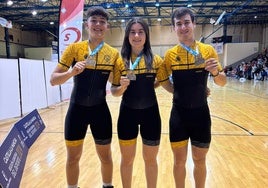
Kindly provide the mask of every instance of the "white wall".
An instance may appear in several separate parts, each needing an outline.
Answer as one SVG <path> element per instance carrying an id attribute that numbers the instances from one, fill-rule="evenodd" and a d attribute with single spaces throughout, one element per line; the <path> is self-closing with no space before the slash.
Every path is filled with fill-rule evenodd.
<path id="1" fill-rule="evenodd" d="M 19 58 L 21 59 L 0 59 L 0 120 L 9 118 L 22 116 L 35 109 L 45 108 L 57 103 L 61 101 L 60 98 L 60 94 L 61 94 L 59 86 L 51 86 L 49 82 L 50 76 L 55 67 L 57 63 L 55 62 L 39 60 L 25 59 Z M 70 89 L 66 90 L 63 90 L 66 96 L 70 96 Z"/>
<path id="2" fill-rule="evenodd" d="M 247 57 L 258 52 L 259 50 L 259 43 L 255 42 L 251 42 L 249 43 L 229 43 L 225 44 L 224 49 L 224 60 L 223 62 L 224 66 L 230 65 L 237 62 L 237 61 L 241 60 L 241 57 Z"/>
<path id="3" fill-rule="evenodd" d="M 52 47 L 41 47 L 37 48 L 24 48 L 25 59 L 26 58 L 31 59 L 41 60 L 43 59 L 48 60 L 52 60 Z"/>
<path id="4" fill-rule="evenodd" d="M 0 120 L 3 119 L 14 117 L 18 117 L 21 115 L 20 102 L 19 80 L 18 65 L 18 60 L 16 59 L 4 59 L 0 58 Z"/>

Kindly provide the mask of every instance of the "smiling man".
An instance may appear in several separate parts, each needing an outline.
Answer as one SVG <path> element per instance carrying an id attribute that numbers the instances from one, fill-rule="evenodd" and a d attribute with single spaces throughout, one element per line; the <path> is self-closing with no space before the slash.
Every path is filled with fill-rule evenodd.
<path id="1" fill-rule="evenodd" d="M 226 83 L 226 77 L 222 70 L 217 53 L 214 48 L 210 45 L 199 42 L 195 40 L 194 35 L 195 27 L 196 27 L 194 14 L 190 9 L 183 7 L 174 10 L 171 19 L 173 27 L 178 39 L 178 44 L 166 52 L 163 65 L 164 65 L 169 75 L 172 74 L 172 77 L 174 89 L 172 110 L 171 111 L 169 124 L 170 128 L 170 138 L 171 146 L 174 156 L 174 165 L 173 170 L 176 188 L 185 188 L 185 182 L 186 170 L 185 165 L 187 158 L 188 141 L 191 141 L 192 156 L 194 164 L 194 170 L 195 188 L 205 188 L 206 170 L 206 157 L 211 140 L 211 120 L 209 108 L 207 102 L 207 97 L 208 93 L 207 88 L 207 84 L 208 74 L 212 75 L 214 82 L 218 85 L 223 87 Z"/>
<path id="2" fill-rule="evenodd" d="M 74 86 L 72 92 L 69 106 L 65 120 L 65 137 L 67 153 L 66 172 L 68 188 L 77 188 L 79 173 L 79 163 L 82 153 L 85 136 L 89 124 L 95 143 L 95 147 L 101 163 L 101 171 L 104 188 L 112 188 L 112 179 L 113 165 L 111 152 L 112 126 L 111 114 L 106 101 L 106 85 L 111 71 L 113 70 L 114 64 L 119 56 L 119 51 L 104 42 L 105 33 L 108 29 L 108 14 L 104 8 L 97 6 L 93 6 L 88 9 L 86 26 L 89 38 L 84 41 L 71 44 L 65 50 L 57 66 L 51 76 L 51 85 L 61 85 L 73 76 L 74 82 Z M 90 146 L 91 150 L 94 147 Z"/>

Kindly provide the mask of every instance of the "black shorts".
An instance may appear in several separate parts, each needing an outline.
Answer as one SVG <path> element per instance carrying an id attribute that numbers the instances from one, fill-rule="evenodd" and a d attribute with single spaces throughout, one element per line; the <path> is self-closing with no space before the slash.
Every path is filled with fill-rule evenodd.
<path id="1" fill-rule="evenodd" d="M 117 128 L 118 130 L 118 136 L 120 140 L 129 140 L 136 139 L 138 135 L 140 128 L 140 133 L 144 144 L 147 145 L 154 146 L 159 145 L 160 141 L 161 127 L 161 120 L 158 106 L 157 104 L 151 107 L 144 109 L 133 109 L 121 104 L 120 109 Z"/>
<path id="2" fill-rule="evenodd" d="M 198 147 L 201 147 L 208 148 L 211 141 L 211 120 L 210 113 L 208 105 L 203 106 L 199 108 L 194 108 L 192 109 L 179 107 L 175 105 L 173 105 L 171 112 L 169 125 L 170 124 L 169 130 L 170 134 L 170 142 L 174 143 L 177 142 L 188 140 L 190 138 L 192 145 L 194 145 Z"/>
<path id="3" fill-rule="evenodd" d="M 78 105 L 73 103 L 70 103 L 65 120 L 65 139 L 68 141 L 75 141 L 84 139 L 87 131 L 88 125 L 90 125 L 91 131 L 96 144 L 100 144 L 103 145 L 111 143 L 112 133 L 112 121 L 110 112 L 106 102 L 100 105 L 96 105 L 91 107 Z"/>

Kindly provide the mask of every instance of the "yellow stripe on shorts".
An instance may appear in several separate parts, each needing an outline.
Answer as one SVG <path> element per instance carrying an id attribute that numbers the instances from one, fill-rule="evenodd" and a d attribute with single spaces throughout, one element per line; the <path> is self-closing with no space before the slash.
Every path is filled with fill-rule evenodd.
<path id="1" fill-rule="evenodd" d="M 119 145 L 128 146 L 136 144 L 136 139 L 126 140 L 122 140 L 120 138 L 119 142 L 121 144 Z"/>
<path id="2" fill-rule="evenodd" d="M 78 146 L 82 144 L 83 144 L 84 139 L 80 139 L 82 140 L 77 140 L 73 141 L 65 140 L 67 146 L 74 146 L 72 147 L 77 146 Z"/>
<path id="3" fill-rule="evenodd" d="M 188 140 L 184 140 L 184 141 L 175 142 L 171 142 L 171 147 L 174 148 L 179 147 L 183 147 L 187 145 L 188 144 Z"/>

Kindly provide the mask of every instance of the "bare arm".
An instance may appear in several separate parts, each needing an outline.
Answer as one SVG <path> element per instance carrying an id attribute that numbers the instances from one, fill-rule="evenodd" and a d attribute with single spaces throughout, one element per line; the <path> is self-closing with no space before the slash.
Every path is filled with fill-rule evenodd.
<path id="1" fill-rule="evenodd" d="M 111 92 L 113 96 L 119 96 L 123 95 L 123 94 L 127 88 L 130 83 L 130 80 L 126 77 L 125 76 L 121 76 L 120 81 L 120 86 L 116 86 L 112 85 L 111 88 Z"/>
<path id="2" fill-rule="evenodd" d="M 212 73 L 213 79 L 214 77 L 214 81 L 217 85 L 221 86 L 224 86 L 227 82 L 225 74 L 226 73 L 220 72 L 214 75 L 216 75 L 218 76 L 214 76 L 213 77 L 214 73 L 213 75 Z"/>
<path id="3" fill-rule="evenodd" d="M 210 72 L 214 79 L 214 81 L 217 85 L 222 86 L 224 86 L 227 82 L 226 76 L 225 73 L 221 72 L 219 72 L 218 68 L 218 64 L 216 60 L 217 59 L 211 58 L 207 60 L 206 61 L 206 65 L 205 69 Z"/>
<path id="4" fill-rule="evenodd" d="M 73 66 L 75 67 L 71 68 L 68 70 L 67 71 L 62 68 L 58 66 L 55 69 L 51 75 L 50 82 L 52 86 L 56 85 L 60 85 L 66 82 L 67 80 L 76 75 L 79 74 L 84 71 L 86 63 L 84 61 L 82 62 L 78 62 Z"/>
<path id="5" fill-rule="evenodd" d="M 165 81 L 160 83 L 162 87 L 170 93 L 174 93 L 174 89 L 173 85 L 170 81 L 169 79 Z"/>
<path id="6" fill-rule="evenodd" d="M 154 84 L 154 88 L 156 88 L 160 86 L 160 85 L 159 81 L 155 80 Z"/>
<path id="7" fill-rule="evenodd" d="M 111 84 L 113 80 L 113 72 L 110 72 L 108 80 Z"/>

